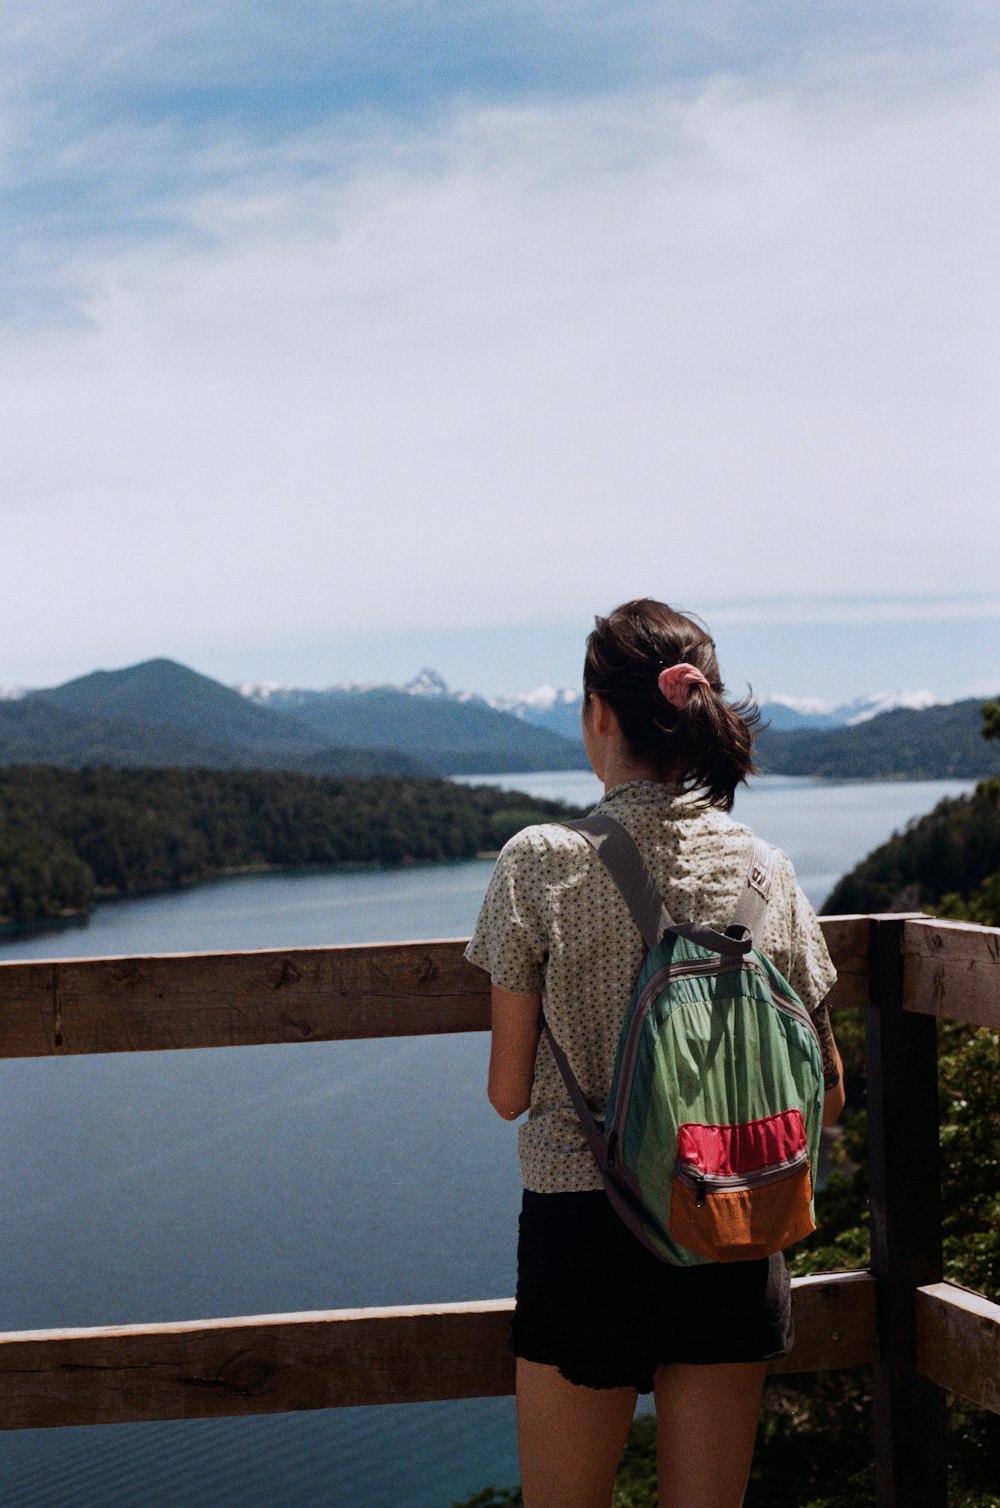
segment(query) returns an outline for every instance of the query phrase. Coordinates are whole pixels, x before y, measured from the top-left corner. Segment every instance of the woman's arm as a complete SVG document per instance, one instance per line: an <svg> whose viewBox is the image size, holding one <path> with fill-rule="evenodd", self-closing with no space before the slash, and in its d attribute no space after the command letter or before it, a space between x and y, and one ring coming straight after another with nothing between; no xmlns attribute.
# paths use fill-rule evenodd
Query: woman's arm
<svg viewBox="0 0 1000 1508"><path fill-rule="evenodd" d="M841 1055L830 1031L830 1043L839 1075L838 1083L825 1090L822 1123L824 1127L831 1127L837 1122L844 1108L845 1102L845 1093L843 1079L843 1067Z"/></svg>
<svg viewBox="0 0 1000 1508"><path fill-rule="evenodd" d="M822 1124L824 1128L833 1127L845 1107L844 1073L842 1059L833 1035L828 1008L824 1000L811 1009L812 1022L819 1041L825 1084Z"/></svg>
<svg viewBox="0 0 1000 1508"><path fill-rule="evenodd" d="M529 1107L534 1075L535 1058L541 1027L541 996L520 994L503 990L494 985L491 992L492 1037L488 1087L489 1100L498 1114L507 1120L513 1120Z"/></svg>

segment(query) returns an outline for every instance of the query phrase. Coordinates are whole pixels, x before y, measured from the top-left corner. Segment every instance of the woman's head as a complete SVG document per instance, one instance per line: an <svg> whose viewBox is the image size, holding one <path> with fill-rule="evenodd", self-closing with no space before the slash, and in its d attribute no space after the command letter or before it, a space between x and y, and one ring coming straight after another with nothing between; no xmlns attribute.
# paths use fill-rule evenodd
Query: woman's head
<svg viewBox="0 0 1000 1508"><path fill-rule="evenodd" d="M753 729L760 715L751 701L731 706L724 699L715 646L704 624L653 599L641 599L623 604L606 617L598 617L587 641L583 678L585 705L595 692L612 708L631 757L687 790L703 791L710 803L731 809L736 786L753 772ZM690 665L700 676L679 671L663 676L677 666Z"/></svg>

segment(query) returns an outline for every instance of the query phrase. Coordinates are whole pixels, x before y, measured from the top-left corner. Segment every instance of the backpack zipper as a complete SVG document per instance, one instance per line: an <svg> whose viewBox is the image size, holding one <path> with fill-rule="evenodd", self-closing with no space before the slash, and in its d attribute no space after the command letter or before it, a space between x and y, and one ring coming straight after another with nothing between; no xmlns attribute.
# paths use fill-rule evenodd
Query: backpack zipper
<svg viewBox="0 0 1000 1508"><path fill-rule="evenodd" d="M703 1207L708 1193L755 1187L785 1178L809 1160L808 1148L802 1148L792 1158L741 1174L714 1174L706 1172L689 1163L678 1161L675 1166L675 1175L681 1182L696 1189L696 1207Z"/></svg>

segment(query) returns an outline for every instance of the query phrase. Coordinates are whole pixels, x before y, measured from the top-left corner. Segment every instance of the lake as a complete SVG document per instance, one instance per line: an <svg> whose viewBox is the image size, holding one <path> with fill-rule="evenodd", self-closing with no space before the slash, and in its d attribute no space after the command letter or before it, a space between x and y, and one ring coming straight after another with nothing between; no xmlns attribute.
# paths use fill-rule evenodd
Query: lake
<svg viewBox="0 0 1000 1508"><path fill-rule="evenodd" d="M486 1035L6 1062L0 1099L0 1236L5 1259L0 1295L0 1329L108 1324L320 1308L498 1297L512 1293L519 1186L513 1129L496 1118L485 1100ZM376 1508L442 1508L488 1484L517 1480L511 1399L223 1420L9 1433L0 1448L0 1500L6 1508ZM0 942L0 959L300 946L469 935L490 871L490 860L443 865L234 877L178 893L102 905L85 925ZM736 813L790 853L809 898L820 903L838 875L910 819L972 782L840 785L773 777L741 796ZM598 790L592 776L572 772L474 780L586 804Z"/></svg>

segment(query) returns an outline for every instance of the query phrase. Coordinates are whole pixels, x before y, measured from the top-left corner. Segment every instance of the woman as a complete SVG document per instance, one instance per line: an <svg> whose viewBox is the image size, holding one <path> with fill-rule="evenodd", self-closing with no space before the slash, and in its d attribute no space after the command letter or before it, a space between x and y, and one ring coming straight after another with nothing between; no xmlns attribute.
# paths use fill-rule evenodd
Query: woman
<svg viewBox="0 0 1000 1508"><path fill-rule="evenodd" d="M467 956L492 976L492 1032L488 1096L499 1114L510 1121L531 1109L518 1135L524 1191L518 1250L518 1289L513 1331L522 1487L526 1508L606 1508L639 1391L655 1393L660 1508L740 1508L748 1478L762 1386L769 1360L787 1353L792 1341L789 1281L784 1258L675 1268L642 1246L613 1211L539 1023L541 1007L592 1107L606 1103L625 1009L645 947L606 868L582 836L556 824L523 829L501 852ZM713 642L702 625L658 602L643 598L598 619L586 646L582 727L587 756L606 793L598 807L628 828L673 918L723 929L729 924L746 872L754 835L728 817L736 787L752 772L753 708L726 704ZM823 1048L826 1124L832 1124L843 1108L842 1067L822 1001L836 977L814 913L795 882L791 863L779 855L761 945L813 1015Z"/></svg>

